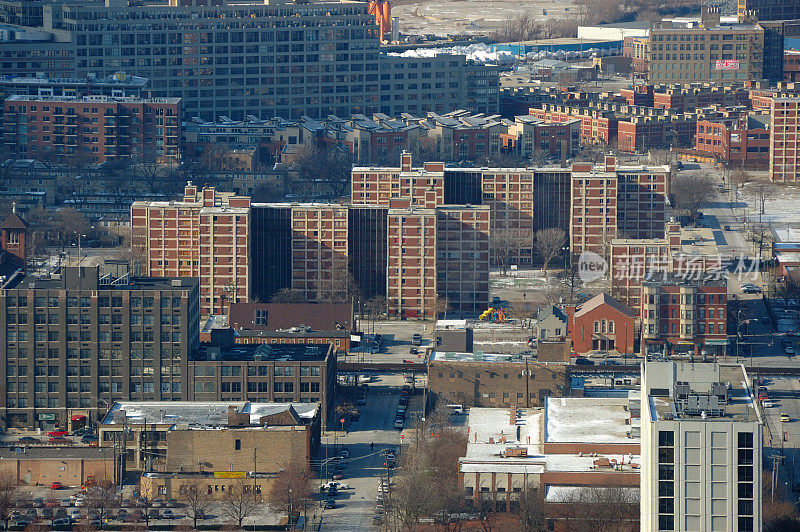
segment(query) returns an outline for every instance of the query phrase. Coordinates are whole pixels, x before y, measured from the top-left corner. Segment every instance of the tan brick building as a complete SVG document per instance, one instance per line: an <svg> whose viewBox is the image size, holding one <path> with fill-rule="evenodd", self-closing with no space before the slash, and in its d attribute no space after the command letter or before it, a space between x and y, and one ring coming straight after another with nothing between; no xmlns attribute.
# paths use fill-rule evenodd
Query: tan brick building
<svg viewBox="0 0 800 532"><path fill-rule="evenodd" d="M756 22L721 23L719 8L704 6L700 22L662 21L650 29L650 46L647 52L648 80L656 83L675 82L723 82L727 80L756 81L762 79L764 68L764 28Z"/></svg>
<svg viewBox="0 0 800 532"><path fill-rule="evenodd" d="M430 354L428 366L428 389L433 400L440 404L461 404L465 406L498 407L509 406L529 407L542 405L547 396L561 397L566 394L568 383L568 365L564 363L542 363L508 355L499 355L463 353L448 353L435 351Z"/></svg>
<svg viewBox="0 0 800 532"><path fill-rule="evenodd" d="M151 276L178 277L200 277L200 308L203 315L225 313L230 302L247 301L249 297L249 238L250 198L215 191L212 186L200 190L190 183L186 187L182 201L135 202L131 207L131 225L132 247L143 254L143 272Z"/></svg>
<svg viewBox="0 0 800 532"><path fill-rule="evenodd" d="M770 107L771 113L770 166L770 179L775 182L796 183L800 180L800 153L798 149L800 142L797 137L798 123L798 111L800 111L800 96L772 98Z"/></svg>

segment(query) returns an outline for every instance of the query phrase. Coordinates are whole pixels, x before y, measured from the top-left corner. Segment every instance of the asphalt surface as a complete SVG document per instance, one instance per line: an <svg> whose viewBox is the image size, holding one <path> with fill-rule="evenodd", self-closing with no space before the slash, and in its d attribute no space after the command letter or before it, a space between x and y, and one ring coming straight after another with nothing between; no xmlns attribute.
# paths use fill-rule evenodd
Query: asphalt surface
<svg viewBox="0 0 800 532"><path fill-rule="evenodd" d="M349 450L350 454L341 482L348 484L351 489L340 491L336 498L336 509L321 509L317 515L322 518L320 530L339 531L351 531L374 530L373 517L375 513L377 491L381 477L386 478L387 471L380 452L386 449L396 449L413 438L414 432L411 426L421 407L422 397L420 387L411 399L404 431L394 429L395 412L403 382L402 376L384 374L376 377L375 381L369 384L367 404L359 407L361 418L350 426L348 433L324 437L320 458L324 460L326 446L329 457L344 446ZM328 497L318 496L317 508ZM320 472L320 478L325 477L324 467ZM313 523L311 513L308 521Z"/></svg>

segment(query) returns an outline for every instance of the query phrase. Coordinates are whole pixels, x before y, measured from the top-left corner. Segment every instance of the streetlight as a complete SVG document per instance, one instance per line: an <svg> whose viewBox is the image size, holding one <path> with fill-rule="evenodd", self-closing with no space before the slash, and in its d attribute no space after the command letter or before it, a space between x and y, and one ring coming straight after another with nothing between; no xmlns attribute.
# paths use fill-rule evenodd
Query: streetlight
<svg viewBox="0 0 800 532"><path fill-rule="evenodd" d="M73 234L77 235L78 239L78 255L79 257L78 264L76 265L80 266L82 260L81 241L81 237L85 238L87 236L76 231L73 231Z"/></svg>

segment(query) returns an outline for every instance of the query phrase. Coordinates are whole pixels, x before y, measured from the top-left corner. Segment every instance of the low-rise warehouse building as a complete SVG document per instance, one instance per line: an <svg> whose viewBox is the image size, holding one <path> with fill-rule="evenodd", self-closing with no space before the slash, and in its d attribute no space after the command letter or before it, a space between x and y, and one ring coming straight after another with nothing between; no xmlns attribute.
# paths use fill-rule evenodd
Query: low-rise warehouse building
<svg viewBox="0 0 800 532"><path fill-rule="evenodd" d="M13 475L19 484L33 486L49 486L54 482L59 482L65 487L80 487L88 483L114 480L113 454L111 449L92 447L38 447L23 446L19 447L0 448L0 475Z"/></svg>

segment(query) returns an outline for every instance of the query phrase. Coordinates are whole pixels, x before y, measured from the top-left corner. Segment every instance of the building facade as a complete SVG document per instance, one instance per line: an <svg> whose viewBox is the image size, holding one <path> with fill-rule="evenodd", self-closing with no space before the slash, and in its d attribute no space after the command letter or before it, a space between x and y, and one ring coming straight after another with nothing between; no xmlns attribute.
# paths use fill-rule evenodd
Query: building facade
<svg viewBox="0 0 800 532"><path fill-rule="evenodd" d="M530 407L543 405L547 397L561 397L565 395L568 381L568 365L564 363L542 363L506 355L499 355L463 353L449 353L434 351L430 356L428 362L428 388L433 400L440 404L459 404L469 407Z"/></svg>
<svg viewBox="0 0 800 532"><path fill-rule="evenodd" d="M681 23L676 21L664 21L654 26L649 33L650 45L647 60L649 71L648 80L656 83L671 82L723 82L727 80L754 81L762 79L764 71L764 28L756 22L721 23L719 8L704 7L700 22Z"/></svg>
<svg viewBox="0 0 800 532"><path fill-rule="evenodd" d="M211 186L200 190L190 183L186 186L182 201L134 202L131 207L131 247L142 257L144 269L150 276L183 276L200 277L200 307L203 315L227 313L228 304L248 300L250 293L249 233L250 229L250 198L216 192Z"/></svg>
<svg viewBox="0 0 800 532"><path fill-rule="evenodd" d="M151 160L163 164L177 164L181 156L181 102L179 98L148 98L101 96L68 97L64 96L32 96L14 95L4 101L3 126L3 140L5 149L22 157L39 158L50 152L66 157L78 157L97 163L118 159Z"/></svg>
<svg viewBox="0 0 800 532"><path fill-rule="evenodd" d="M798 151L798 141L796 133L798 116L800 108L800 97L778 97L772 98L770 107L771 115L771 121L770 125L771 133L769 150L770 154L770 162L769 166L770 178L773 182L792 183L800 182L800 151Z"/></svg>
<svg viewBox="0 0 800 532"><path fill-rule="evenodd" d="M743 366L694 363L648 362L643 365L641 401L641 530L683 530L762 531L761 497L762 491L762 418L751 388L752 384Z"/></svg>
<svg viewBox="0 0 800 532"><path fill-rule="evenodd" d="M170 279L99 276L97 268L65 267L59 278L37 279L14 276L6 282L0 295L0 337L3 347L0 351L0 364L5 367L7 377L0 384L0 395L7 427L50 430L56 427L67 427L72 415L83 415L93 419L117 400L186 400L189 395L189 357L199 343L199 289L197 280L186 278Z"/></svg>
<svg viewBox="0 0 800 532"><path fill-rule="evenodd" d="M170 2L133 6L119 0L93 4L57 3L42 7L41 27L24 28L0 46L3 72L25 76L40 72L62 77L84 77L91 72L104 77L121 70L150 79L150 88L157 97L182 97L187 113L210 121L222 116L241 121L249 113L265 119L273 116L322 118L329 115L348 116L352 113L446 112L458 108L471 108L475 112L496 112L498 105L498 69L468 62L463 55L444 55L421 59L383 55L379 51L378 29L366 4L342 2L249 4L229 5L216 2L177 5ZM246 22L229 24L231 18Z"/></svg>
<svg viewBox="0 0 800 532"><path fill-rule="evenodd" d="M708 279L698 273L698 279L683 278L668 274L655 275L642 282L642 292L640 316L643 344L660 343L669 347L674 355L693 355L708 354L714 356L725 355L727 346L727 287L724 280Z"/></svg>

